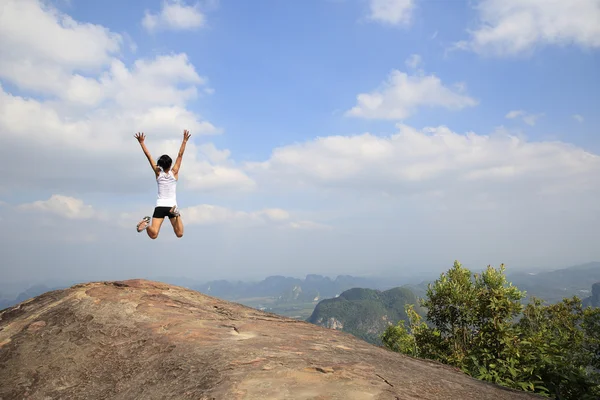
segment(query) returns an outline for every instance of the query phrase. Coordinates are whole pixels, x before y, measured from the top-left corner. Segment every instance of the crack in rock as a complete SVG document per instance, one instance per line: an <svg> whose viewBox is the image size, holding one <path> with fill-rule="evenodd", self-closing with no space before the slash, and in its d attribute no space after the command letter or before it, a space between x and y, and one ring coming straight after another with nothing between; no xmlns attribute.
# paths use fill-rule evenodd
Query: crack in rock
<svg viewBox="0 0 600 400"><path fill-rule="evenodd" d="M375 375L377 376L381 379L387 384L392 387L394 387L394 385L393 385L388 381L380 375L378 374Z"/></svg>

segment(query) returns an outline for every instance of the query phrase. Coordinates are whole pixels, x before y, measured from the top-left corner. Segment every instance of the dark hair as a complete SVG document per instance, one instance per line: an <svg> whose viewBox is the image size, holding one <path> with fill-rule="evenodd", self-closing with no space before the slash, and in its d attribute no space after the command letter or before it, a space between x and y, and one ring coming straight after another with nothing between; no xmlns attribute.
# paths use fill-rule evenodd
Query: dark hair
<svg viewBox="0 0 600 400"><path fill-rule="evenodd" d="M163 171L165 171L170 168L172 164L172 160L167 154L163 155L158 159L157 164Z"/></svg>

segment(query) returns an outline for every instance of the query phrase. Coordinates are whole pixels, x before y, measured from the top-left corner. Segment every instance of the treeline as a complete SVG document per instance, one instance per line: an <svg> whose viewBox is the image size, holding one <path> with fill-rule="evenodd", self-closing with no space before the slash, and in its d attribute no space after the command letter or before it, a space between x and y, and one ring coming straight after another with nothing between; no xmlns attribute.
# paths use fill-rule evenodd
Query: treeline
<svg viewBox="0 0 600 400"><path fill-rule="evenodd" d="M396 325L388 327L381 337L386 348L412 356L436 360L457 367L474 378L559 399L596 400L600 398L600 308L583 307L579 297L565 298L560 302L548 305L535 298L525 305L521 301L527 295L506 280L504 264L497 269L490 266L481 274L473 273L456 261L453 267L428 286L426 297L420 300L420 306L427 310L423 319L415 310L413 305L406 305L407 323L403 320Z"/></svg>

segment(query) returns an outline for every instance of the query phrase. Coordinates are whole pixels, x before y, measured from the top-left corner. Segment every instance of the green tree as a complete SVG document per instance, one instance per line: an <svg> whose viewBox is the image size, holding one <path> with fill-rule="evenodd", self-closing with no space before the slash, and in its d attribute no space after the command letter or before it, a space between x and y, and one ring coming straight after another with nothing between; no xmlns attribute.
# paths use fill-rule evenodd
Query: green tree
<svg viewBox="0 0 600 400"><path fill-rule="evenodd" d="M446 357L449 352L448 342L443 340L439 331L435 329L431 329L422 319L421 315L415 311L415 305L411 304L406 304L405 310L409 323L409 327L405 327L405 320L400 320L397 325L388 327L382 335L382 341L384 346L392 350L416 357L447 361Z"/></svg>
<svg viewBox="0 0 600 400"><path fill-rule="evenodd" d="M382 338L384 345L392 350L419 357L434 359L458 367L468 374L479 379L527 391L531 391L562 399L586 399L599 398L598 369L600 365L600 309L583 308L579 299L564 299L561 303L545 306L537 298L524 308L521 302L526 295L506 280L504 264L497 269L490 266L480 274L474 274L456 261L453 267L428 286L427 297L421 300L421 306L427 309L424 322L411 305L407 307L408 327L403 320L398 325L388 327Z"/></svg>
<svg viewBox="0 0 600 400"><path fill-rule="evenodd" d="M400 320L397 325L388 327L381 337L385 346L394 351L413 356L418 356L417 345L414 335L410 334L408 329L406 328L404 320Z"/></svg>
<svg viewBox="0 0 600 400"><path fill-rule="evenodd" d="M556 398L589 400L600 398L600 383L598 370L598 349L600 329L600 313L599 309L583 308L580 298L574 297L555 304L544 306L541 300L534 298L527 306L520 321L516 325L520 334L519 350L522 358L523 371L529 374L540 378Z"/></svg>

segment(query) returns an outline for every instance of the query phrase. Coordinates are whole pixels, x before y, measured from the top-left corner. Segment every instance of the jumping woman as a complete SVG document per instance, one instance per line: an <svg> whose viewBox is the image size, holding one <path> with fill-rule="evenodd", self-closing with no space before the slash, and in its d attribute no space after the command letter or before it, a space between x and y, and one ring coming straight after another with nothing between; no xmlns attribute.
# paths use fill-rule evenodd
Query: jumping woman
<svg viewBox="0 0 600 400"><path fill-rule="evenodd" d="M158 188L158 196L151 223L149 216L144 217L137 225L137 231L140 232L146 229L148 236L152 239L157 239L164 218L168 216L174 230L176 236L180 239L183 235L184 229L176 199L176 187L180 168L186 144L190 136L189 131L184 130L183 135L183 140L175 164L171 169L172 159L166 154L161 156L155 164L144 142L145 138L144 133L138 133L134 136L140 144L155 174Z"/></svg>

